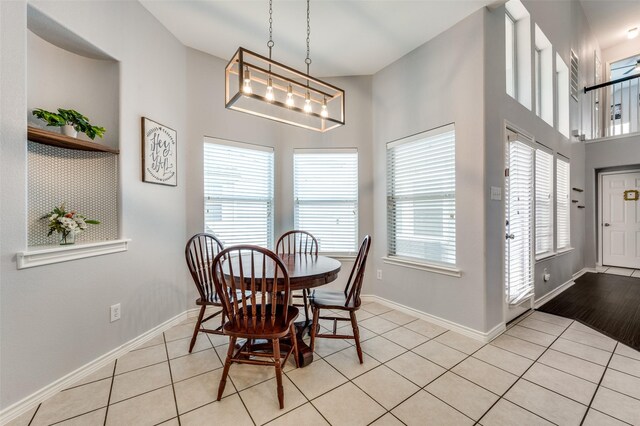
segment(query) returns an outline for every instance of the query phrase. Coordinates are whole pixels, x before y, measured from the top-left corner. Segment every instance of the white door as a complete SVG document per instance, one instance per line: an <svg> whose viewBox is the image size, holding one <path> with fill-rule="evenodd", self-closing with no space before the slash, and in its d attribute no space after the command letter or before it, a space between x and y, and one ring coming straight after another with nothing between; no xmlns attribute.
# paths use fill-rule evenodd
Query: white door
<svg viewBox="0 0 640 426"><path fill-rule="evenodd" d="M625 200L625 191L629 192L627 198L635 198L634 193L628 191L640 191L640 172L630 172L632 173L608 174L602 175L602 186L601 205L602 219L601 223L602 235L602 265L632 268L640 268L640 200Z"/></svg>
<svg viewBox="0 0 640 426"><path fill-rule="evenodd" d="M534 197L534 149L521 134L507 132L505 188L505 216L506 220L505 249L505 318L507 322L530 308L534 292L533 271L534 260L533 241Z"/></svg>

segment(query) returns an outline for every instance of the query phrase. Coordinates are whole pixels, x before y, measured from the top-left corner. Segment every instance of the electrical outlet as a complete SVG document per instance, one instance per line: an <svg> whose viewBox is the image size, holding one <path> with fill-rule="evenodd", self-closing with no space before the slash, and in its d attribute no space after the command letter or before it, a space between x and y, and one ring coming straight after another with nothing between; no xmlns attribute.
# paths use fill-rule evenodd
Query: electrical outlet
<svg viewBox="0 0 640 426"><path fill-rule="evenodd" d="M378 280L382 280L382 271L381 269L377 269L377 278Z"/></svg>
<svg viewBox="0 0 640 426"><path fill-rule="evenodd" d="M118 304L112 305L110 308L110 322L118 321L121 317L121 306L119 302Z"/></svg>

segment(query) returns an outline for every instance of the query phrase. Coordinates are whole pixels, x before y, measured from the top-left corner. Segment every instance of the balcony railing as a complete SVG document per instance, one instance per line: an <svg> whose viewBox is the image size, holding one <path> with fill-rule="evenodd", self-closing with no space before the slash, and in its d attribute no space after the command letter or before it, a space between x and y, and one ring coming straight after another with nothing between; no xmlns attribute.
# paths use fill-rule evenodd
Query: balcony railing
<svg viewBox="0 0 640 426"><path fill-rule="evenodd" d="M634 74L625 77L584 88L585 95L590 97L590 104L592 105L591 118L592 127L591 132L593 139L615 136L620 136L632 133L640 132L640 74Z"/></svg>

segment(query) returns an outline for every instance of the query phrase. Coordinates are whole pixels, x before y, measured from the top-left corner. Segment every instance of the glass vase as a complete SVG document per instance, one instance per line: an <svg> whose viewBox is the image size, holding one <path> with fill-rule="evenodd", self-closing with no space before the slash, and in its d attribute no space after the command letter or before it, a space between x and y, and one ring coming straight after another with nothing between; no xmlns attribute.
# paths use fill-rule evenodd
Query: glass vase
<svg viewBox="0 0 640 426"><path fill-rule="evenodd" d="M74 232L70 232L64 233L64 231L61 235L60 240L60 245L70 245L75 243L75 234Z"/></svg>

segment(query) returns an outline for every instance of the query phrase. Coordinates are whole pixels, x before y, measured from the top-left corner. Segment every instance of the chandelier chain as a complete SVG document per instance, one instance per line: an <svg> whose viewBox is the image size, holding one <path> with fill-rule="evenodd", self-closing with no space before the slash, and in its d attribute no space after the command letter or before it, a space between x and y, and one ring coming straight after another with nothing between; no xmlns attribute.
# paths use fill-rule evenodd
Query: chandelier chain
<svg viewBox="0 0 640 426"><path fill-rule="evenodd" d="M309 74L309 68L312 61L310 58L310 0L307 0L307 32L306 45L307 49L305 62L307 66L307 74Z"/></svg>
<svg viewBox="0 0 640 426"><path fill-rule="evenodd" d="M273 37L273 31L272 26L273 22L272 13L273 13L272 8L272 0L269 0L269 40L267 44L269 51L269 59L271 59L272 55L272 47L274 46Z"/></svg>

